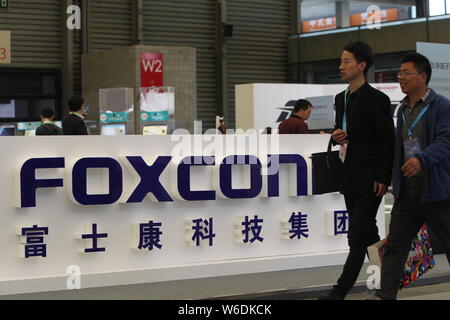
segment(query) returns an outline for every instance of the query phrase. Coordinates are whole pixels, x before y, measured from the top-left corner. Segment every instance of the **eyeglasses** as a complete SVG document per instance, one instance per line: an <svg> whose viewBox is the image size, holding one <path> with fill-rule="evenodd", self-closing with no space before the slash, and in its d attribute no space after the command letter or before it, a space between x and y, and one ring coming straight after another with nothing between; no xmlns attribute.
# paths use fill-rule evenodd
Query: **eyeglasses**
<svg viewBox="0 0 450 320"><path fill-rule="evenodd" d="M404 71L400 71L397 73L397 77L404 76L404 75L407 76L414 74L420 74L420 72L412 72Z"/></svg>

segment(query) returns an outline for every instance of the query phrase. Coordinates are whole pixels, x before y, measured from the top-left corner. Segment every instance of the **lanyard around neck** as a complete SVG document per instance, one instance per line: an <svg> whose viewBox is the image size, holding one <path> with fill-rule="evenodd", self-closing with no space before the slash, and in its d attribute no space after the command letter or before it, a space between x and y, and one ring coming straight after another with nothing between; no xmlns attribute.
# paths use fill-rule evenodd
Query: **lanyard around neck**
<svg viewBox="0 0 450 320"><path fill-rule="evenodd" d="M429 104L427 104L421 111L412 124L408 127L406 122L405 115L405 111L406 107L403 111L402 114L404 124L408 132L408 136L411 141L414 127L416 126L419 121L427 111L429 107Z"/></svg>
<svg viewBox="0 0 450 320"><path fill-rule="evenodd" d="M343 119L342 130L345 131L347 130L347 126L346 111L348 106L349 94L350 90L351 89L347 88L344 94L344 106Z"/></svg>

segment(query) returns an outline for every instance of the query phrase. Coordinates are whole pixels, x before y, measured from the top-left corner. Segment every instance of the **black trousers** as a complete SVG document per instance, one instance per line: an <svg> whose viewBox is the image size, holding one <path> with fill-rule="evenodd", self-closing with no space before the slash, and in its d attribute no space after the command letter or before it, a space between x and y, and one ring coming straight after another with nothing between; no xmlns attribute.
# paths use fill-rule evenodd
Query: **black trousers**
<svg viewBox="0 0 450 320"><path fill-rule="evenodd" d="M345 193L344 196L349 217L348 245L350 249L341 275L334 287L346 294L353 286L357 279L364 262L365 257L367 253L367 247L375 243L380 240L376 223L376 216L382 198L373 196L373 183L370 187L362 188L358 191L351 193Z"/></svg>
<svg viewBox="0 0 450 320"><path fill-rule="evenodd" d="M435 202L421 202L422 187L405 187L401 192L400 196L395 202L391 214L391 220L389 230L387 247L385 255L383 259L381 271L381 289L375 293L383 299L396 299L404 266L409 253L411 243L424 223L427 223L438 237L446 253L448 261L450 262L450 200Z"/></svg>

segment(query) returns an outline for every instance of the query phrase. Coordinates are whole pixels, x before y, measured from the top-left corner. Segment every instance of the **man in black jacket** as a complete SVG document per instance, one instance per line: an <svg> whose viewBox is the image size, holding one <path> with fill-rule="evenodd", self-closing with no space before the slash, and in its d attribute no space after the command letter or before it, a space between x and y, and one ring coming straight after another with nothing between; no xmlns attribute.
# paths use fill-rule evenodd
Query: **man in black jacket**
<svg viewBox="0 0 450 320"><path fill-rule="evenodd" d="M336 114L336 127L332 135L334 142L340 145L340 157L344 164L344 172L341 191L344 195L346 205L349 215L349 221L348 242L350 250L341 275L333 289L326 295L318 298L322 300L342 300L355 283L362 267L367 251L367 247L380 240L376 223L376 216L381 201L391 181L394 146L394 124L390 113L391 105L389 97L369 85L366 81L366 73L372 63L372 53L370 47L365 43L358 41L346 46L343 51L339 67L341 78L349 83L349 87L335 97Z"/></svg>
<svg viewBox="0 0 450 320"><path fill-rule="evenodd" d="M36 130L36 135L61 135L63 134L62 129L57 126L53 123L54 115L54 111L50 108L43 108L40 116L42 124Z"/></svg>
<svg viewBox="0 0 450 320"><path fill-rule="evenodd" d="M66 135L88 135L87 129L84 120L83 110L84 104L84 99L78 96L74 96L69 99L68 103L69 111L69 115L64 118L62 122L63 134Z"/></svg>

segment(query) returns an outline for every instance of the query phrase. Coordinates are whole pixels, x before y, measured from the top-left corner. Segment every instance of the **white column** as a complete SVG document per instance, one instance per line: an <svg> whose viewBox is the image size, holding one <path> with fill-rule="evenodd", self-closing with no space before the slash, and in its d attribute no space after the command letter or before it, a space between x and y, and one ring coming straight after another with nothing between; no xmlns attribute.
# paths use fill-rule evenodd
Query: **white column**
<svg viewBox="0 0 450 320"><path fill-rule="evenodd" d="M337 28L342 28L349 27L350 25L350 17L349 2L347 1L336 1L335 4L336 20L336 24Z"/></svg>

